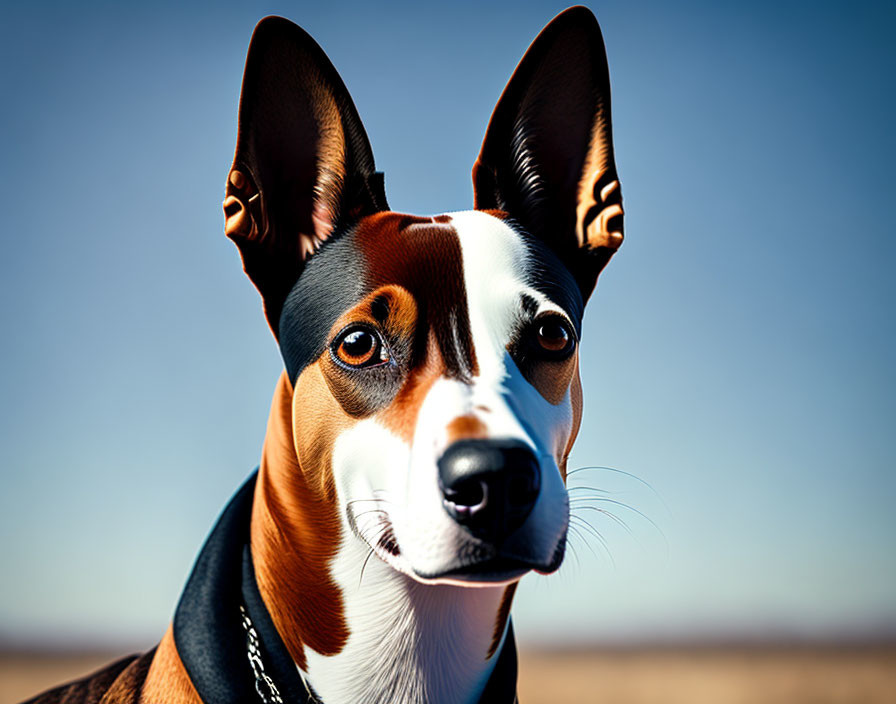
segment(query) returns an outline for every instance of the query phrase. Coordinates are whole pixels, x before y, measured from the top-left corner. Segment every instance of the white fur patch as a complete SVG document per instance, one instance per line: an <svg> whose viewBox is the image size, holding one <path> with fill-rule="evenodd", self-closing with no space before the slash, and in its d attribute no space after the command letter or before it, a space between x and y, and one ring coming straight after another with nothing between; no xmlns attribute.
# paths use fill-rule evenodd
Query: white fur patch
<svg viewBox="0 0 896 704"><path fill-rule="evenodd" d="M461 244L464 278L477 370L473 380L439 379L431 386L420 408L411 446L377 422L375 416L361 421L337 438L332 456L344 536L331 570L341 591L350 635L344 650L332 657L307 650L308 678L325 702L460 704L477 698L492 669L495 657L486 661L505 584L461 585L446 579L422 580L419 574L437 574L456 564L460 551L472 548L471 536L444 511L437 464L448 443L446 428L458 415L476 416L489 437L523 441L539 459L541 492L525 524L526 550L550 558L565 538L568 516L566 492L557 465L572 431L573 415L569 392L559 405L550 404L524 377L507 351L511 338L524 321L523 295L538 301L538 313L548 310L568 314L528 284L529 252L517 233L497 218L478 211L450 215ZM393 554L377 543L389 530L401 553Z"/></svg>
<svg viewBox="0 0 896 704"><path fill-rule="evenodd" d="M350 633L346 647L336 656L324 656L306 648L307 678L324 702L379 704L461 704L477 699L494 666L494 659L485 660L491 642L494 620L504 591L503 587L468 589L454 586L423 584L370 553L368 545L353 534L344 507L351 504L359 531L375 542L377 513L380 507L391 513L404 502L410 447L370 418L362 421L338 438L334 448L333 459L344 537L330 570L342 594L345 617ZM464 643L462 649L449 646L454 643Z"/></svg>

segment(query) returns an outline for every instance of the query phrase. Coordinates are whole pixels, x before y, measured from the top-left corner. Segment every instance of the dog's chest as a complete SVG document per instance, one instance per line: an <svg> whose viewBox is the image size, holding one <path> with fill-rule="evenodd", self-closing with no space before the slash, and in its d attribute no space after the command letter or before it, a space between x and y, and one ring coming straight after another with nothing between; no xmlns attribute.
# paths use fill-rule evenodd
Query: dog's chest
<svg viewBox="0 0 896 704"><path fill-rule="evenodd" d="M368 561L359 580L359 567L369 555L366 547L349 539L339 551L333 565L333 574L342 591L346 618L351 625L351 634L342 652L333 657L307 652L307 678L324 702L368 702L372 704L458 704L477 701L499 658L487 656L494 645L495 617L504 593L504 588L461 590L448 586L420 585L377 559ZM495 651L500 652L504 631ZM452 647L457 643L465 643L463 648Z"/></svg>

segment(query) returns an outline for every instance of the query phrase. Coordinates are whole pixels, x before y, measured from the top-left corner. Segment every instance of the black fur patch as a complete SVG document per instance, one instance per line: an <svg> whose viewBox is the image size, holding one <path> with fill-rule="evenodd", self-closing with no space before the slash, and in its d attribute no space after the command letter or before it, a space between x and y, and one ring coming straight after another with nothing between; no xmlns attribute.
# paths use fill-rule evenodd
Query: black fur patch
<svg viewBox="0 0 896 704"><path fill-rule="evenodd" d="M279 345L290 381L294 384L302 370L321 356L327 348L330 330L340 316L364 297L368 286L363 258L353 243L352 230L326 241L317 253L310 258L303 272L286 298L279 322Z"/></svg>
<svg viewBox="0 0 896 704"><path fill-rule="evenodd" d="M574 327L577 339L581 337L581 327L584 310L584 302L581 290L573 275L561 260L559 256L543 242L527 232L515 221L509 219L504 222L518 233L529 251L529 265L525 282L559 306L569 315Z"/></svg>

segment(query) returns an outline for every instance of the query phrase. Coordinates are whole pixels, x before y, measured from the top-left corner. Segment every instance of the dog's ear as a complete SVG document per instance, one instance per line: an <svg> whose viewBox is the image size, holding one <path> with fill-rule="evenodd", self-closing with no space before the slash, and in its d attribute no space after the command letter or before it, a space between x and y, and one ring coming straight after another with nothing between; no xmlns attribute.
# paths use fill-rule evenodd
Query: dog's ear
<svg viewBox="0 0 896 704"><path fill-rule="evenodd" d="M249 46L240 99L238 135L234 161L228 177L224 203L226 235L239 246L245 271L262 295L266 316L276 337L282 305L309 257L336 229L373 212L388 209L383 190L382 174L377 173L367 135L343 82L321 48L305 31L282 17L266 17L257 24Z"/></svg>
<svg viewBox="0 0 896 704"><path fill-rule="evenodd" d="M473 173L476 209L502 209L534 235L553 248L573 273L586 301L593 289L599 274L623 240L621 192L615 165L611 131L609 74L602 36L594 15L585 7L573 7L558 15L533 42L513 74L492 115Z"/></svg>

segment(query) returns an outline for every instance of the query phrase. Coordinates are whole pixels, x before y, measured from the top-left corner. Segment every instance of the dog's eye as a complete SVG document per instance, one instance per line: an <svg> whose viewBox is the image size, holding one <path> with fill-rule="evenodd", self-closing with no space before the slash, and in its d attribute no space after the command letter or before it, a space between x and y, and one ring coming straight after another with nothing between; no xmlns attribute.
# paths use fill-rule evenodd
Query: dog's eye
<svg viewBox="0 0 896 704"><path fill-rule="evenodd" d="M568 357L575 345L574 334L565 320L557 315L550 315L535 321L534 326L535 338L543 356L550 359L562 359Z"/></svg>
<svg viewBox="0 0 896 704"><path fill-rule="evenodd" d="M389 361L389 357L386 347L377 333L369 328L355 325L348 328L339 334L334 343L332 349L337 359L345 365L356 368L372 367Z"/></svg>

